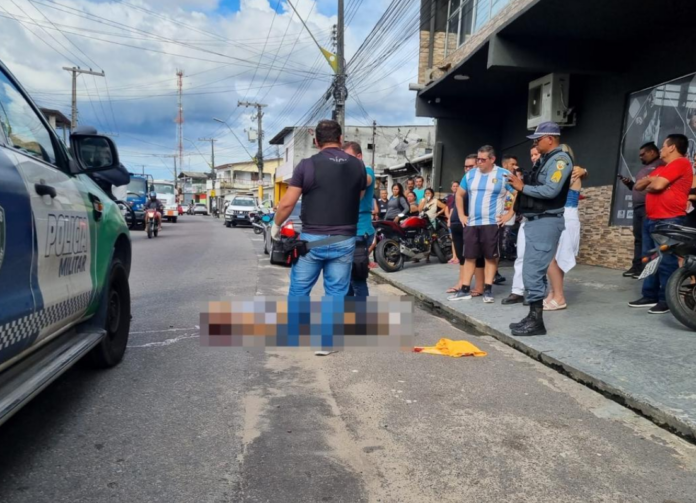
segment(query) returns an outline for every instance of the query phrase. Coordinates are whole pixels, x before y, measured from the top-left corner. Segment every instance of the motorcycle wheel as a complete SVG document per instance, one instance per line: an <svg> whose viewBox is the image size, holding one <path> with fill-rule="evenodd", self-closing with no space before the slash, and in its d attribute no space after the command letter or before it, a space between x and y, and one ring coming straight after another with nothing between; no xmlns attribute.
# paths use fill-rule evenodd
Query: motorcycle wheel
<svg viewBox="0 0 696 503"><path fill-rule="evenodd" d="M437 242L436 242L432 244L432 252L435 254L438 259L440 263L447 263L448 260L442 250L441 245Z"/></svg>
<svg viewBox="0 0 696 503"><path fill-rule="evenodd" d="M375 254L377 262L384 271L389 273L398 271L402 269L404 264L404 257L401 253L399 243L392 239L384 239L380 241L375 250Z"/></svg>
<svg viewBox="0 0 696 503"><path fill-rule="evenodd" d="M438 259L440 263L448 263L452 258L452 247L451 236L446 232L439 232L438 238L437 242L433 243L433 250Z"/></svg>
<svg viewBox="0 0 696 503"><path fill-rule="evenodd" d="M696 331L696 275L682 267L672 274L665 288L666 300L671 312L677 320L690 329Z"/></svg>
<svg viewBox="0 0 696 503"><path fill-rule="evenodd" d="M263 231L264 230L257 227L254 227L254 234L258 235L262 233Z"/></svg>
<svg viewBox="0 0 696 503"><path fill-rule="evenodd" d="M156 229L153 231L154 237L157 237L158 235L158 230Z"/></svg>
<svg viewBox="0 0 696 503"><path fill-rule="evenodd" d="M151 239L153 235L152 225L148 223L147 225L146 223L147 233L148 239Z"/></svg>

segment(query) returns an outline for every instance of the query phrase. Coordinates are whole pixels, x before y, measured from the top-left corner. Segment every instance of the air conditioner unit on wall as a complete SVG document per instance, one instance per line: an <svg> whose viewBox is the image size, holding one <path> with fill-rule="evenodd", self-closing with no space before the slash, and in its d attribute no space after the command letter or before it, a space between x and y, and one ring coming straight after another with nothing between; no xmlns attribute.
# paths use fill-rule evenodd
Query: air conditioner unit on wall
<svg viewBox="0 0 696 503"><path fill-rule="evenodd" d="M562 125L570 123L572 110L568 105L569 87L569 75L563 74L552 73L534 81L529 84L527 116L527 127L531 130L535 128L543 122L552 121Z"/></svg>

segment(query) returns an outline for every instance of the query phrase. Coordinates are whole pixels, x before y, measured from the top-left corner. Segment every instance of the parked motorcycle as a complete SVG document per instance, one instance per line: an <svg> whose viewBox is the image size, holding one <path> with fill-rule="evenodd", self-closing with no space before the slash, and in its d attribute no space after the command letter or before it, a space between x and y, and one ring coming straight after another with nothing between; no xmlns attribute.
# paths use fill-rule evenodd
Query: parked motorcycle
<svg viewBox="0 0 696 503"><path fill-rule="evenodd" d="M646 265L640 279L656 274L664 255L671 254L683 259L683 265L672 274L665 288L666 301L671 312L678 321L692 330L696 330L696 229L674 224L664 224L656 226L652 236L658 247L650 251L648 257L642 258Z"/></svg>
<svg viewBox="0 0 696 503"><path fill-rule="evenodd" d="M446 226L439 221L436 229L422 212L419 216L411 216L399 215L400 222L388 221L378 221L374 223L376 233L377 245L375 251L375 258L380 267L386 272L395 272L401 270L407 260L415 260L426 259L431 255L435 255L441 263L447 263L452 257L451 237Z"/></svg>
<svg viewBox="0 0 696 503"><path fill-rule="evenodd" d="M156 218L156 211L153 209L147 209L147 223L146 225L148 238L151 239L153 236L156 237L158 236L158 226Z"/></svg>

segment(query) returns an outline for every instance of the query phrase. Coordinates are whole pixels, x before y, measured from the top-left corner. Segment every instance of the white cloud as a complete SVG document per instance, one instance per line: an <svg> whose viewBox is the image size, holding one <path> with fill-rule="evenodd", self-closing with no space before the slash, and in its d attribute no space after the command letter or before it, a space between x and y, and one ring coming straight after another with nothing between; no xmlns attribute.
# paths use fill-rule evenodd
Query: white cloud
<svg viewBox="0 0 696 503"><path fill-rule="evenodd" d="M267 105L264 129L268 140L283 127L295 124L331 84L331 70L288 5L282 13L273 12L276 0L243 0L240 12L224 15L214 11L218 0L127 0L155 14L116 1L62 0L58 9L43 1L15 0L24 12L7 2L0 3L0 32L4 34L0 57L41 105L58 108L68 115L70 108L70 75L61 66L96 66L105 71L112 103L108 103L106 82L97 76L78 79L80 121L111 133L115 128L122 132L116 139L127 163L163 169L162 160L146 154L169 154L176 149L176 69L184 69L184 135L191 140L217 135L216 162L221 163L246 158L245 150L225 128L212 121L213 116L228 118L238 136L244 141L244 129L255 126L249 110L238 109L237 100L263 100ZM374 118L381 124L414 123L414 95L407 90L408 79L416 74L417 56L407 57L413 46L401 49L398 55L353 84L369 114L369 119L352 99L348 104L348 123L367 123ZM389 0L365 1L346 32L347 54L350 58L384 10ZM327 8L311 0L298 0L294 3L322 44L327 42L336 19ZM191 143L185 144L190 169L203 170L207 165ZM79 48L72 46L56 28L60 28ZM210 146L199 142L199 148L206 156ZM9 19L5 9L25 24ZM393 69L399 59L409 60ZM35 24L39 23L55 40ZM255 146L244 143L253 153Z"/></svg>

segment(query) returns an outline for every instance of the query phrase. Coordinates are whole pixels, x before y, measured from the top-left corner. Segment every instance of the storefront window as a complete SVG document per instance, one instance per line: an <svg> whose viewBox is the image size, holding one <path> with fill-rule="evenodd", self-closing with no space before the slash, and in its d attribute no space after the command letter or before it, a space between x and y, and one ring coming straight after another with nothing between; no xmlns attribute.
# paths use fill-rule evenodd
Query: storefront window
<svg viewBox="0 0 696 503"><path fill-rule="evenodd" d="M668 134L678 133L686 135L690 143L688 158L693 159L696 152L696 73L644 90L629 95L624 121L618 168L618 175L634 179L642 167L638 155L640 147L645 143L654 142L659 148ZM618 179L615 187L611 221L613 225L626 226L632 225L633 209L632 193Z"/></svg>

